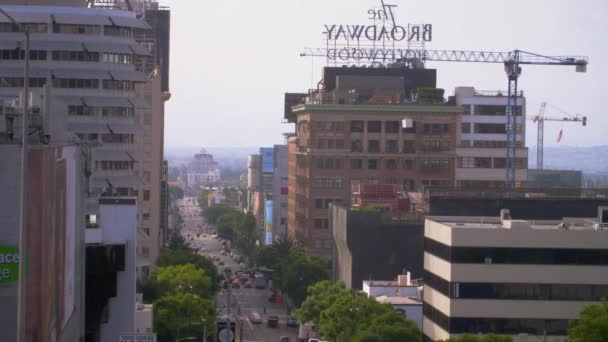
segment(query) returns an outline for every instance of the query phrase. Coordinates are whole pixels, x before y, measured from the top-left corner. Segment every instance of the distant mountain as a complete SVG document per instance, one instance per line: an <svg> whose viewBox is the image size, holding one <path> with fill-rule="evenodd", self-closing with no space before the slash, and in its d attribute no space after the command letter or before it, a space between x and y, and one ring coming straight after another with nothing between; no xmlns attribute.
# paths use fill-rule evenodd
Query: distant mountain
<svg viewBox="0 0 608 342"><path fill-rule="evenodd" d="M560 147L544 147L544 169L582 170L585 174L603 174L608 175L608 145L599 145L601 146L579 147L566 146ZM529 168L536 168L536 146L529 147Z"/></svg>

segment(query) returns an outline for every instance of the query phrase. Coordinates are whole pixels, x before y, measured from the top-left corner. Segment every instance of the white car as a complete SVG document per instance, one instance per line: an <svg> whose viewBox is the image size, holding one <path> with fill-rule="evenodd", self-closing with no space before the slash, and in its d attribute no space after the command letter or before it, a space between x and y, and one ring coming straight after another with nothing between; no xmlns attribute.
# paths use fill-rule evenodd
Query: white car
<svg viewBox="0 0 608 342"><path fill-rule="evenodd" d="M256 311L252 311L248 314L248 318L252 323L256 324L260 324L262 323L262 319L261 315L257 312Z"/></svg>

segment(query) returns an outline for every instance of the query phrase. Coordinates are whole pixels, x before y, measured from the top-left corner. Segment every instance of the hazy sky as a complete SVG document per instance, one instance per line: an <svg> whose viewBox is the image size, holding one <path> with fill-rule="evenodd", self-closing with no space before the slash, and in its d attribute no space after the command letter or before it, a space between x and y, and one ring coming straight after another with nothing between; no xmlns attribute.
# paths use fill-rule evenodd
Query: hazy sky
<svg viewBox="0 0 608 342"><path fill-rule="evenodd" d="M368 24L367 10L379 6L381 0L203 0L161 0L162 4L169 5L172 11L171 44L171 98L166 107L166 147L221 146L265 146L284 142L281 133L293 131L292 125L282 123L284 92L304 92L320 79L324 58L298 57L304 47L322 46L323 24ZM427 45L427 49L507 51L517 49L549 55L582 55L591 58L587 73L576 73L573 66L524 66L519 84L527 99L528 116L537 113L541 102L545 101L572 114L585 114L588 118L587 128L575 123L550 122L545 125L545 146L553 146L560 128L564 131L561 144L579 146L608 144L608 116L606 112L608 67L608 1L602 0L533 0L492 1L488 0L423 0L413 1L387 0L386 3L398 5L395 16L398 23L433 23L433 42ZM446 95L452 94L455 86L472 86L480 90L506 89L507 82L502 64L428 62L427 67L437 69L438 87L446 89ZM527 145L532 148L536 141L536 126L527 121ZM560 116L559 112L547 110L547 115Z"/></svg>

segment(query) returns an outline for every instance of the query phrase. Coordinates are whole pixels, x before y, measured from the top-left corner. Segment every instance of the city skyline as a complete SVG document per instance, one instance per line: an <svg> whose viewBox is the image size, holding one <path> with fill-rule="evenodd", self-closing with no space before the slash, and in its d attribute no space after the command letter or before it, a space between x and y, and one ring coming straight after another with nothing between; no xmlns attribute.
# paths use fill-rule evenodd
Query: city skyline
<svg viewBox="0 0 608 342"><path fill-rule="evenodd" d="M367 9L379 7L380 2L375 0L322 2L314 1L267 1L263 3L219 2L202 5L165 1L173 11L172 66L171 90L174 96L167 104L167 147L212 146L246 147L283 143L282 132L292 131L294 126L282 123L284 93L310 88L320 80L325 58L298 57L305 47L318 47L322 45L324 25L333 23L364 24L367 20ZM550 55L587 55L590 60L587 74L575 73L574 67L524 66L519 85L528 99L527 116L537 115L541 102L545 101L570 113L587 115L588 127L570 123L548 123L545 128L545 146L591 146L605 143L601 128L608 125L608 118L602 116L598 99L608 89L601 79L607 69L601 62L608 53L596 32L606 32L608 25L602 18L608 11L608 5L598 1L588 1L586 6L574 7L566 1L514 2L518 17L499 16L501 9L491 2L473 1L458 4L428 1L412 7L396 1L395 17L398 23L431 23L433 27L433 41L427 44L426 49L444 49L502 51L517 49ZM438 87L444 88L447 96L453 94L455 86L471 86L481 90L505 90L508 83L501 64L428 62L427 67L437 69ZM534 147L536 140L536 124L527 121L527 147ZM231 130L230 142L225 142L224 128ZM556 138L560 130L564 130L561 142L556 145ZM547 110L547 116L561 116L560 112ZM207 13L202 21L199 13Z"/></svg>

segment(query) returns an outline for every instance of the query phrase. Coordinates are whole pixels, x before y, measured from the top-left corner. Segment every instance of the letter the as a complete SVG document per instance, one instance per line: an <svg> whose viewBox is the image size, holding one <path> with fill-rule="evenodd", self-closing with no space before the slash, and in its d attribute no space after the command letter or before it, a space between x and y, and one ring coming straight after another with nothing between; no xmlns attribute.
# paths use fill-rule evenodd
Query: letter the
<svg viewBox="0 0 608 342"><path fill-rule="evenodd" d="M427 42L433 41L432 40L432 24L424 24L423 27L423 40Z"/></svg>

